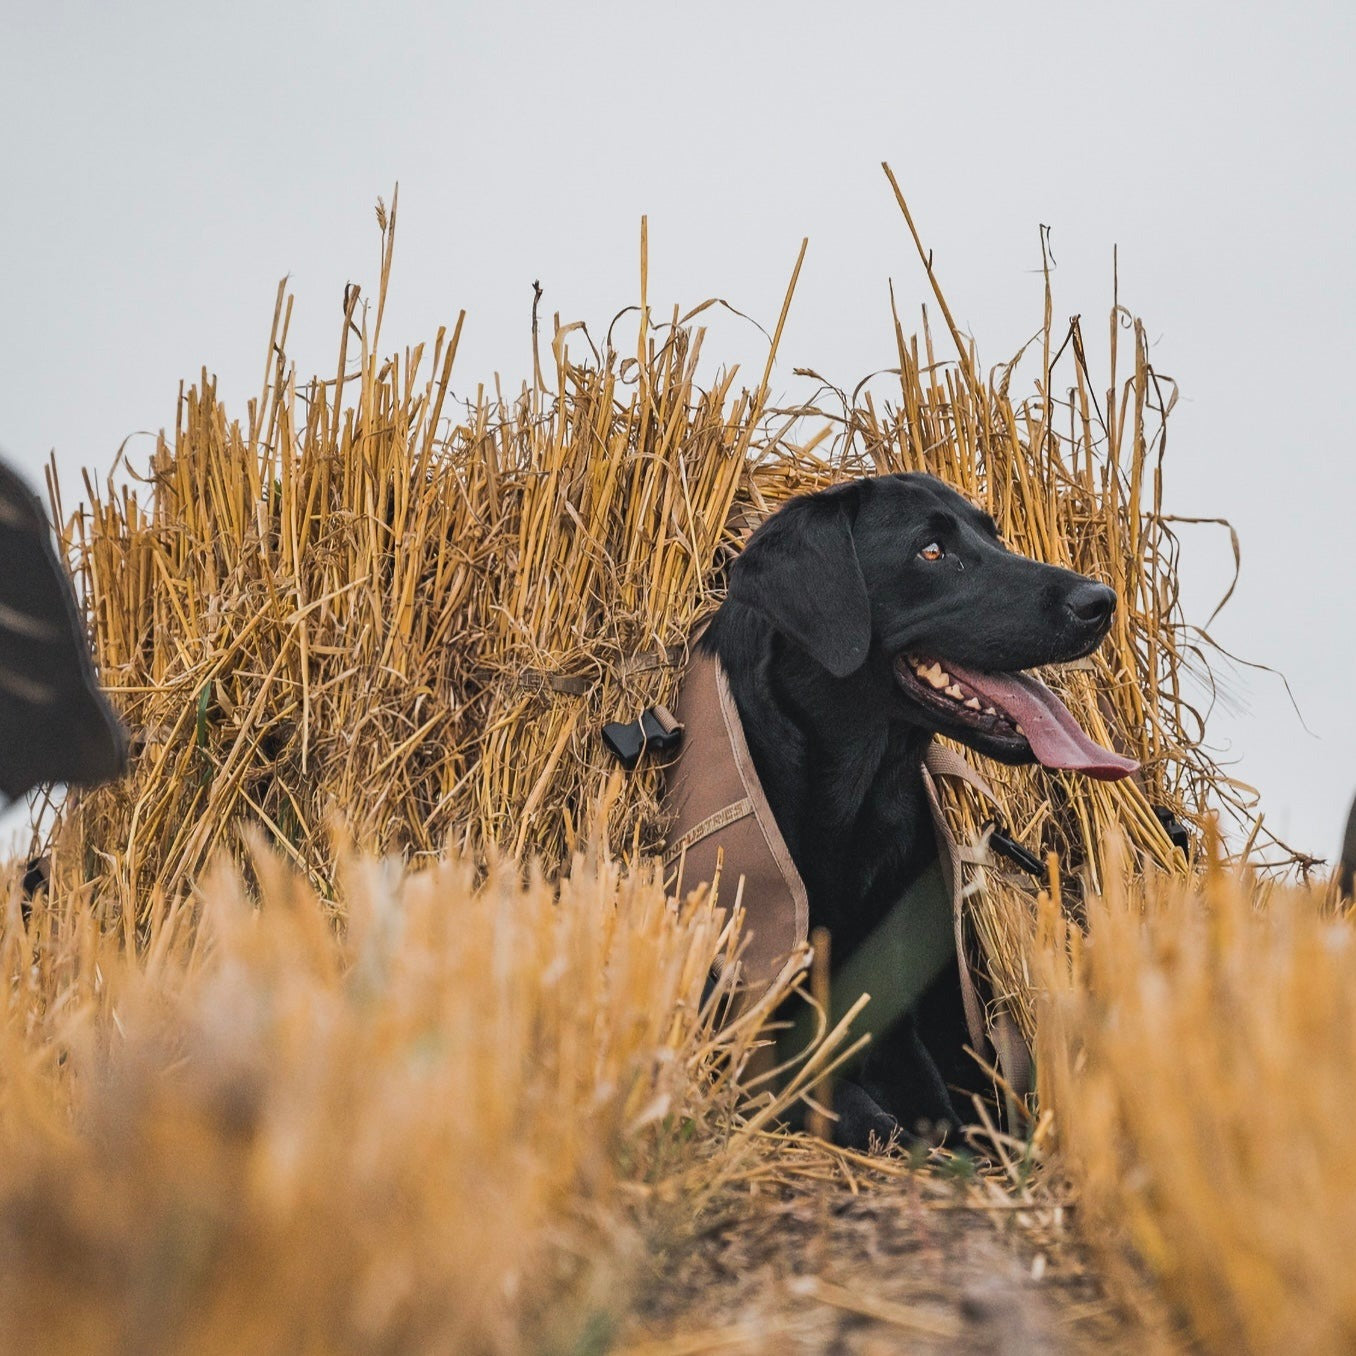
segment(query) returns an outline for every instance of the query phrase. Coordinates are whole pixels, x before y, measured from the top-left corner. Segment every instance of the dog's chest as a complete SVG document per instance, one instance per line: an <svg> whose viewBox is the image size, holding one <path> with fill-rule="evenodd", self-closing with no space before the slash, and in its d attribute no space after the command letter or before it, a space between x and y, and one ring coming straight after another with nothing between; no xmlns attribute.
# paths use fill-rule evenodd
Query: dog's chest
<svg viewBox="0 0 1356 1356"><path fill-rule="evenodd" d="M784 768L765 780L769 797L807 891L812 926L825 926L834 934L836 953L845 954L868 934L936 855L935 840L921 774L924 744L915 736L882 729L856 732L856 738L806 741L794 771Z"/></svg>
<svg viewBox="0 0 1356 1356"><path fill-rule="evenodd" d="M936 855L935 840L921 775L921 751L913 740L884 738L876 749L862 754L858 767L839 770L840 778L859 778L860 795L841 798L822 818L811 850L823 866L811 872L819 888L809 887L812 920L818 911L828 915L822 920L841 935L858 930L847 923L869 930ZM817 895L823 907L817 910Z"/></svg>
<svg viewBox="0 0 1356 1356"><path fill-rule="evenodd" d="M930 733L886 716L894 690L888 664L866 666L849 680L834 680L796 650L779 642L761 623L722 611L709 633L728 675L755 769L807 893L811 925L829 927L839 956L863 939L936 855L935 840L921 771Z"/></svg>

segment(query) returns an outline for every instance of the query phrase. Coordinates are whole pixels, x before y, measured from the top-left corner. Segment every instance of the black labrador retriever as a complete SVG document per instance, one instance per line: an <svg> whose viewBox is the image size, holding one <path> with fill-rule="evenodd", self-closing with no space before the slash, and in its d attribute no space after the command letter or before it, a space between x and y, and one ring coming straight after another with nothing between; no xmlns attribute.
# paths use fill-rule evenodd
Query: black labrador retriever
<svg viewBox="0 0 1356 1356"><path fill-rule="evenodd" d="M1022 669L1085 657L1106 635L1117 602L1113 589L1078 574L1007 551L991 518L931 475L902 474L860 480L790 501L759 528L731 567L728 596L699 641L725 668L759 778L808 894L811 925L830 929L835 964L861 946L937 852L919 769L933 734L942 733L1002 762L1077 769L1099 779L1126 776L1136 764L1094 744L1055 695ZM946 1085L977 1087L979 1071L968 1055L956 967L951 965L908 1018L875 1042L856 1081L839 1085L837 1139L855 1148L924 1122L950 1128L960 1123Z"/></svg>

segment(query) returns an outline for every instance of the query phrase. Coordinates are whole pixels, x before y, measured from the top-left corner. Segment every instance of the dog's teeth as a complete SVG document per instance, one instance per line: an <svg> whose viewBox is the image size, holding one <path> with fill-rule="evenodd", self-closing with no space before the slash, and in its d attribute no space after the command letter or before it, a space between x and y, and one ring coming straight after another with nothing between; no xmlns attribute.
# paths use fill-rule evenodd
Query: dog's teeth
<svg viewBox="0 0 1356 1356"><path fill-rule="evenodd" d="M920 667L917 674L936 690L943 690L951 680L950 675L943 670L939 662L934 662L930 667Z"/></svg>
<svg viewBox="0 0 1356 1356"><path fill-rule="evenodd" d="M977 711L981 710L981 703L977 697L971 697L963 703L969 709Z"/></svg>
<svg viewBox="0 0 1356 1356"><path fill-rule="evenodd" d="M990 705L987 705L983 708L984 714L996 716L998 714L997 709Z"/></svg>
<svg viewBox="0 0 1356 1356"><path fill-rule="evenodd" d="M1014 727L1018 735L1025 738L1025 732L1020 724L1014 724Z"/></svg>
<svg viewBox="0 0 1356 1356"><path fill-rule="evenodd" d="M964 691L960 686L953 683L949 685L944 689L947 696L959 701L964 698Z"/></svg>

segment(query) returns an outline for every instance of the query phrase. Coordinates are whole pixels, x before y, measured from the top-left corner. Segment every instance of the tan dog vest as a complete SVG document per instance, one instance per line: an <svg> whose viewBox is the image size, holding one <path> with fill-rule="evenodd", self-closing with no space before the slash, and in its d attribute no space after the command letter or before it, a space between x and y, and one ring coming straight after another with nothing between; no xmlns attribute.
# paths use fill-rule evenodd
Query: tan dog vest
<svg viewBox="0 0 1356 1356"><path fill-rule="evenodd" d="M682 752L668 779L664 808L672 820L664 861L671 889L681 880L694 884L715 879L718 868L726 880L743 880L740 902L745 914L746 946L741 959L741 982L756 993L774 982L788 956L808 940L809 922L807 893L759 782L725 673L715 657L694 648L673 713L684 728ZM934 743L929 746L922 774L935 835L944 886L951 902L962 996L973 1048L987 1058L995 1046L1006 1077L1020 1094L1030 1082L1030 1058L1007 1012L998 1012L991 1031L967 958L964 916L962 863L986 864L988 852L961 846L945 821L936 778L960 778L997 806L997 799L985 780L957 753Z"/></svg>

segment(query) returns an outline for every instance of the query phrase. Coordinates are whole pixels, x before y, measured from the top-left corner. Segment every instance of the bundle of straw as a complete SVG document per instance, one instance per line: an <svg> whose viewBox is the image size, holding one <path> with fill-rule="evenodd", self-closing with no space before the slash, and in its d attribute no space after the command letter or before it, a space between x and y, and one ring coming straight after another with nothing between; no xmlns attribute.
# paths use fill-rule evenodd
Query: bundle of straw
<svg viewBox="0 0 1356 1356"><path fill-rule="evenodd" d="M150 492L85 483L90 505L66 526L90 606L100 668L137 737L134 774L123 784L70 803L52 838L57 881L93 880L111 912L133 920L157 895L180 898L243 819L258 824L323 889L332 869L327 822L336 811L369 846L429 859L460 839L558 863L579 845L581 816L614 768L597 733L604 722L673 693L681 644L710 598L709 577L755 459L768 451L761 424L768 385L732 394L733 373L704 390L695 381L702 336L676 314L672 325L652 330L644 307L635 359L609 349L590 365L575 362L566 345L571 327L556 329L553 393L532 386L512 400L480 390L454 421L446 414L459 327L436 337L427 381L422 345L390 360L377 355L393 242L394 214L382 216L383 265L373 327L351 292L336 376L300 387L283 356L292 304L280 287L263 393L244 424L228 420L209 379L183 397L173 438L162 435L145 482ZM614 831L617 845L658 847L657 772L649 768L631 781ZM359 335L356 372L350 373L350 335Z"/></svg>

